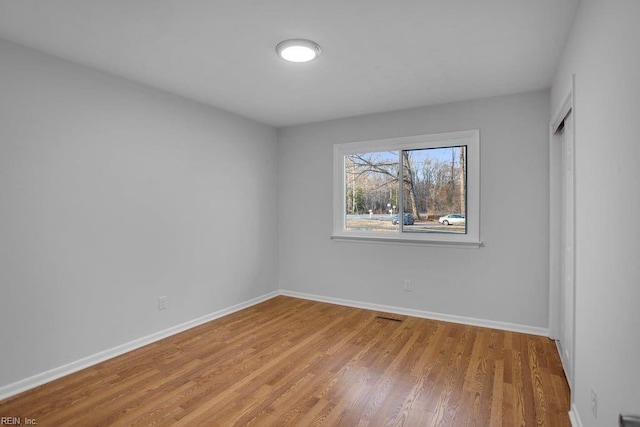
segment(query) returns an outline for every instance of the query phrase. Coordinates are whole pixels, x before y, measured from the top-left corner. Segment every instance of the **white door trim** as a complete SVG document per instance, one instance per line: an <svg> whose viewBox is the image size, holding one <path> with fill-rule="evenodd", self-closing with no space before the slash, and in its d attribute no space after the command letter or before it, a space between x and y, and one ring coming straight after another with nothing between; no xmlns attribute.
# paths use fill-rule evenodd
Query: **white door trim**
<svg viewBox="0 0 640 427"><path fill-rule="evenodd" d="M561 338L560 334L562 318L561 293L564 289L561 284L562 276L562 260L561 251L565 251L561 244L563 228L561 224L565 220L562 216L562 163L563 135L561 131L566 117L572 113L571 128L572 140L568 142L572 145L573 156L575 160L575 75L574 74L570 90L550 122L549 155L549 216L548 220L549 228L549 337L557 340ZM574 286L574 291L572 304L573 326L567 338L570 342L568 347L571 349L570 360L565 360L564 354L561 356L569 385L573 390L573 370L575 358L575 285L576 281L575 270L575 189L573 199L569 202L573 207L573 216L569 221L573 229L573 269L572 274ZM571 170L574 190L576 185L575 161L574 159Z"/></svg>
<svg viewBox="0 0 640 427"><path fill-rule="evenodd" d="M560 339L560 273L560 237L561 227L558 219L561 215L561 186L562 178L561 174L562 152L562 134L557 131L567 116L572 110L573 97L570 91L550 123L549 129L550 133L549 138L549 215L548 219L549 229L549 318L549 338Z"/></svg>
<svg viewBox="0 0 640 427"><path fill-rule="evenodd" d="M561 173L562 163L562 134L558 131L564 120L572 110L573 95L571 90L557 112L552 118L549 128L549 215L548 219L549 229L549 310L548 315L549 337L556 340L560 338L560 277L561 273L560 256L560 234L562 229L559 220L562 210L561 189L562 177Z"/></svg>

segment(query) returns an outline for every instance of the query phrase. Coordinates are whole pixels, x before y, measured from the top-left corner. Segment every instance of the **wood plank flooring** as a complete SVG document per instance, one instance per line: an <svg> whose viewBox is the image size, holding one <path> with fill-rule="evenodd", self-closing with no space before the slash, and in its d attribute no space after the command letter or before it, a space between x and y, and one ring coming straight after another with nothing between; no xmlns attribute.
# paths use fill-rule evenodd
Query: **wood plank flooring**
<svg viewBox="0 0 640 427"><path fill-rule="evenodd" d="M94 366L0 402L0 416L34 419L39 426L175 425L182 426L448 426L569 426L569 391L554 342L542 337L389 314L280 296Z"/></svg>

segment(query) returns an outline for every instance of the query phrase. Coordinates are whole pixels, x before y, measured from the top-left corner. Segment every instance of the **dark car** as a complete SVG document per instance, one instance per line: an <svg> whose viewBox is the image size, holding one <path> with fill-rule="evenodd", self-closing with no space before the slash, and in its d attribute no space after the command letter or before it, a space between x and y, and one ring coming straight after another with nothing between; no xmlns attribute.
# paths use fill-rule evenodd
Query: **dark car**
<svg viewBox="0 0 640 427"><path fill-rule="evenodd" d="M403 215L403 225L413 225L414 223L414 218L413 214L406 212ZM399 223L399 216L400 215L396 214L392 217L392 224L394 224L395 225Z"/></svg>

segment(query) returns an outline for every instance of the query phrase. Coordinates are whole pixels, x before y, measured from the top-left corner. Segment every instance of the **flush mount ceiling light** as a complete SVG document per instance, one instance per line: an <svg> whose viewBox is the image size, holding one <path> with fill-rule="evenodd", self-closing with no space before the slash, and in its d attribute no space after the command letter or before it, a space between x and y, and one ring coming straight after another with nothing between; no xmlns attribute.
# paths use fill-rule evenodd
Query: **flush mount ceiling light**
<svg viewBox="0 0 640 427"><path fill-rule="evenodd" d="M300 63L312 61L318 57L321 51L320 46L316 43L312 41L303 39L290 39L280 42L276 47L276 52L281 58L290 62Z"/></svg>

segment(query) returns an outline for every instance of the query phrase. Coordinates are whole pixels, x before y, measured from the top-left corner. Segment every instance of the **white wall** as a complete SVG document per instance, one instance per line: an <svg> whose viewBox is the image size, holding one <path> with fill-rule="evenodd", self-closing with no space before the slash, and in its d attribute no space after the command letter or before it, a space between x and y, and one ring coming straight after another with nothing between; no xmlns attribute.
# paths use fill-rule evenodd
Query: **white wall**
<svg viewBox="0 0 640 427"><path fill-rule="evenodd" d="M281 131L279 150L280 174L280 287L285 290L358 301L543 328L548 327L548 143L549 95L547 90L529 93L372 115L287 128ZM332 224L332 148L334 143L472 129L481 129L481 239L486 246L478 249L447 248L365 243L344 243L330 240ZM414 292L403 292L403 278L413 279Z"/></svg>
<svg viewBox="0 0 640 427"><path fill-rule="evenodd" d="M0 343L0 387L8 384L249 299L277 290L277 131L270 127L0 40ZM156 297L167 294L170 309L158 312Z"/></svg>
<svg viewBox="0 0 640 427"><path fill-rule="evenodd" d="M640 414L640 224L640 120L640 3L636 0L582 0L552 91L552 110L557 110L570 89L571 75L575 73L576 217L576 297L575 400L577 415L584 426L616 426L619 412ZM597 419L591 414L591 388L597 392L598 410ZM619 216L621 220L611 221L612 216Z"/></svg>

